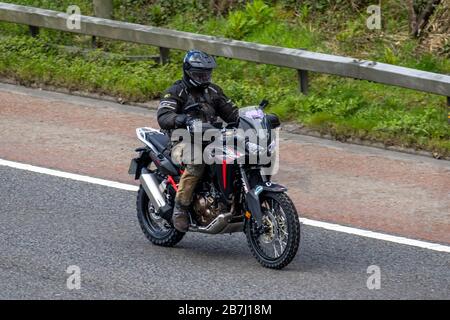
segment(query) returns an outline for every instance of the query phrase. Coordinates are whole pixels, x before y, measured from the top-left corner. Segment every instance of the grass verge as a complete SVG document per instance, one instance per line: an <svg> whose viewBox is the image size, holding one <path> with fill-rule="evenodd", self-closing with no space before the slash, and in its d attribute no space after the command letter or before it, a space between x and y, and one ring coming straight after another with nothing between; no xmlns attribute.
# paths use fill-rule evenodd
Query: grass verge
<svg viewBox="0 0 450 320"><path fill-rule="evenodd" d="M442 156L450 156L450 130L446 118L446 98L368 82L317 74L311 74L311 93L307 96L299 95L297 76L294 70L233 60L218 58L219 67L215 74L215 80L238 105L256 104L265 97L271 101L270 111L278 114L284 120L291 120L344 141L349 138L357 138L405 147L427 150ZM130 11L123 7L118 10L119 18L142 23L155 21L168 28L221 36L227 36L256 42L344 55L396 64L433 72L450 73L450 63L448 58L420 51L418 42L405 36L403 20L399 19L398 24L388 23L384 32L368 34L364 27L364 15L352 14L346 23L340 24L334 19L326 20L327 14L307 11L304 7L299 11L289 10L279 5L269 6L256 0L253 6L242 6L226 15L210 16L206 15L199 21L197 11L188 9L182 14L156 18L157 12L151 11L148 16L128 16ZM32 38L27 35L27 28L0 22L0 76L11 78L24 85L43 84L115 96L127 101L144 101L157 98L175 79L181 78L181 66L182 52L172 51L170 65L160 66L151 61L129 61L125 56L157 53L157 48L101 39L101 48L84 55L79 52L68 52L57 45L74 45L87 48L90 42L90 37L47 30L43 30L38 38ZM51 2L44 4L39 4L56 10L61 6ZM337 20L349 17L349 13L338 12ZM78 1L84 10L89 10L86 1ZM105 58L104 51L115 53ZM329 30L326 34L320 30Z"/></svg>

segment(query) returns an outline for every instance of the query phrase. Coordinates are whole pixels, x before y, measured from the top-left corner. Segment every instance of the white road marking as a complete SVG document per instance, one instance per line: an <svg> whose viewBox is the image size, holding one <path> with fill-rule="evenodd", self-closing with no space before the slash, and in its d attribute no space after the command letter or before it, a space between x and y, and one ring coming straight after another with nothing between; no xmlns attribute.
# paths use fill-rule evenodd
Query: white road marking
<svg viewBox="0 0 450 320"><path fill-rule="evenodd" d="M304 218L299 218L302 224L325 229L364 237L417 247L430 250L450 253L450 246L407 238L380 233L367 230L330 223ZM70 173L26 164L0 159L0 165L9 167L58 177L84 182L120 189L130 191L137 191L138 187L134 185L126 184L113 181L90 177L88 176Z"/></svg>
<svg viewBox="0 0 450 320"><path fill-rule="evenodd" d="M306 225L325 229L349 234L375 239L401 244L418 247L431 250L443 252L450 253L450 246L447 246L435 243L428 242L402 237L385 234L357 228L344 226L336 224L330 223L304 218L300 218L300 222Z"/></svg>
<svg viewBox="0 0 450 320"><path fill-rule="evenodd" d="M137 191L138 187L136 186L107 180L76 174L40 167L35 166L21 163L4 160L0 159L0 165L33 172L54 176L73 180L95 184L114 188L131 191Z"/></svg>

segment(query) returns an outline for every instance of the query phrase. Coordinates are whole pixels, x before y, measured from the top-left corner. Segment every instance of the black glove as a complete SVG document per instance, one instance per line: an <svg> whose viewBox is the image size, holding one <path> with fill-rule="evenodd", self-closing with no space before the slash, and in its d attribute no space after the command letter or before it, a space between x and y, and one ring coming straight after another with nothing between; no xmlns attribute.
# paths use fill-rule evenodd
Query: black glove
<svg viewBox="0 0 450 320"><path fill-rule="evenodd" d="M185 128L193 125L195 118L190 117L185 114L180 114L176 116L175 120L175 124L176 128Z"/></svg>
<svg viewBox="0 0 450 320"><path fill-rule="evenodd" d="M185 127L188 119L188 116L185 114L180 114L176 116L175 121L175 127L178 128Z"/></svg>

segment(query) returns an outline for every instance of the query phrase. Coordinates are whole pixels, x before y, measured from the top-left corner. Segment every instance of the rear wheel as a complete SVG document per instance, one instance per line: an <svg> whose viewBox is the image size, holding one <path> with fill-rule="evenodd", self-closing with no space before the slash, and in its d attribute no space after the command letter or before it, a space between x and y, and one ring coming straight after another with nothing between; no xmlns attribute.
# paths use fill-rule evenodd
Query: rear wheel
<svg viewBox="0 0 450 320"><path fill-rule="evenodd" d="M156 214L154 206L151 203L143 187L140 186L137 197L137 217L142 230L145 235L153 244L161 246L171 247L177 244L182 239L185 234L176 230L176 229L164 219Z"/></svg>
<svg viewBox="0 0 450 320"><path fill-rule="evenodd" d="M288 196L284 193L266 193L260 196L260 200L263 218L263 230L258 231L255 220L251 218L246 225L246 233L247 239L251 252L260 263L265 267L275 269L281 269L288 265L293 259L298 251L300 240L300 225L298 215L295 206Z"/></svg>

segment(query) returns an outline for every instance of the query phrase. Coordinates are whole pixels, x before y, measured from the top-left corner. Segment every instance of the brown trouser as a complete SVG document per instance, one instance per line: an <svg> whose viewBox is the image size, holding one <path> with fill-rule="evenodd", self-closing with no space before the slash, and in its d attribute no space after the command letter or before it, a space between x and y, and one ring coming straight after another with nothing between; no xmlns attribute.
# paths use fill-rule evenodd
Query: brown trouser
<svg viewBox="0 0 450 320"><path fill-rule="evenodd" d="M192 150L189 148L187 148L186 144L181 142L174 144L171 152L172 160L177 164L185 163L185 170L181 177L179 182L178 189L175 199L175 204L185 207L189 206L191 204L194 191L196 186L198 182L202 177L204 171L205 165L203 164L193 164L194 155L187 154L187 150Z"/></svg>

